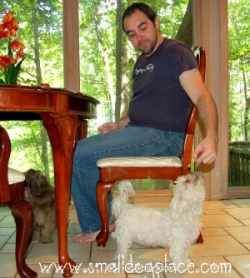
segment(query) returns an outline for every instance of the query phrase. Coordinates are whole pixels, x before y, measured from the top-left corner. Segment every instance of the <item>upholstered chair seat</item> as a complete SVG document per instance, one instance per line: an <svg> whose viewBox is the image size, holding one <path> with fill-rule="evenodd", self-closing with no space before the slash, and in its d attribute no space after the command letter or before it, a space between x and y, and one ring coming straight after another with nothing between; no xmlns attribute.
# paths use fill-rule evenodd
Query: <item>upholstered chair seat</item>
<svg viewBox="0 0 250 278"><path fill-rule="evenodd" d="M107 158L101 159L97 161L97 165L99 168L108 167L180 167L182 166L182 162L180 158L178 157L113 157L111 158Z"/></svg>
<svg viewBox="0 0 250 278"><path fill-rule="evenodd" d="M12 168L8 168L8 177L9 185L14 185L12 184L20 183L25 181L25 177L23 173L19 171Z"/></svg>
<svg viewBox="0 0 250 278"><path fill-rule="evenodd" d="M16 226L16 248L15 252L16 262L16 266L19 277L26 278L32 278L37 277L37 273L32 270L26 263L25 259L27 254L27 249L30 241L32 230L33 217L32 208L31 204L25 199L25 177L23 173L8 167L9 159L11 151L11 146L9 137L7 131L0 125L0 206L8 206L10 209L15 220Z"/></svg>

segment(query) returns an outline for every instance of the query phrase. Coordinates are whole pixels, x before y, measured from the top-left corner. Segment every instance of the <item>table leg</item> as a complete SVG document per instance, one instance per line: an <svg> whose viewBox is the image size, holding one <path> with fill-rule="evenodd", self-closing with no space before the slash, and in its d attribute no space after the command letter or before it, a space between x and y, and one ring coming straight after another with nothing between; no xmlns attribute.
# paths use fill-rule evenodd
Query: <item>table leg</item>
<svg viewBox="0 0 250 278"><path fill-rule="evenodd" d="M88 124L87 120L83 120L79 119L78 122L78 138L76 139L82 139L88 136L87 135Z"/></svg>
<svg viewBox="0 0 250 278"><path fill-rule="evenodd" d="M44 113L42 116L43 123L48 133L51 142L54 164L55 179L56 207L57 230L58 234L58 246L59 264L65 266L64 276L68 277L71 276L70 265L75 263L70 258L68 254L67 234L68 222L68 212L70 196L70 191L72 168L72 164L73 152L75 144L78 122L78 117L73 115L66 115L48 114Z"/></svg>

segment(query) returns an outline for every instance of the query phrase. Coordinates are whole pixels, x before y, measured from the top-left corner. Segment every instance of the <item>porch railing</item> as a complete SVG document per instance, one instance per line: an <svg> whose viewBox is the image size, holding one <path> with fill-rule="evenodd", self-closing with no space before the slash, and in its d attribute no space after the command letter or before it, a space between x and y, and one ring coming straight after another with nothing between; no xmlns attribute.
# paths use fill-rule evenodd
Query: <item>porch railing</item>
<svg viewBox="0 0 250 278"><path fill-rule="evenodd" d="M229 164L229 186L250 186L250 143L240 142L233 142L235 143L230 143Z"/></svg>

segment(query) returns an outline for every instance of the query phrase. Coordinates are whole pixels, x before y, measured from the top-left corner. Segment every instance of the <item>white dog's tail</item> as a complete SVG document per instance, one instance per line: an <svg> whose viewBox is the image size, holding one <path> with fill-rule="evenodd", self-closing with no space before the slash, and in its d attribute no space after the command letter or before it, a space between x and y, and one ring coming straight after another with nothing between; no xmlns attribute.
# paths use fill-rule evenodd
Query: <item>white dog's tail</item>
<svg viewBox="0 0 250 278"><path fill-rule="evenodd" d="M119 192L118 196L115 197L112 203L112 215L117 219L120 214L124 208L129 206L128 201L129 197L135 195L135 192L133 187L130 181L126 180L122 181L121 180L118 184L118 192Z"/></svg>

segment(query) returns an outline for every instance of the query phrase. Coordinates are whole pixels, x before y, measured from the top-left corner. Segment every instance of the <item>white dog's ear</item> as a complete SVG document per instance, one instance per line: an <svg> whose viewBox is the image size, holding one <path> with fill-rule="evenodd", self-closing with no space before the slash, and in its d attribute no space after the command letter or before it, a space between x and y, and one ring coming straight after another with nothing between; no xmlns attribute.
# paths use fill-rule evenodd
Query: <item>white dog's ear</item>
<svg viewBox="0 0 250 278"><path fill-rule="evenodd" d="M181 200L181 194L180 189L181 189L179 184L175 184L177 185L173 186L173 197L171 202L171 206L176 209L176 208L178 204Z"/></svg>
<svg viewBox="0 0 250 278"><path fill-rule="evenodd" d="M173 220L174 219L178 219L184 212L184 206L181 194L177 194L179 193L175 194L170 204L170 208Z"/></svg>
<svg viewBox="0 0 250 278"><path fill-rule="evenodd" d="M177 181L174 186L173 191L173 197L170 204L170 207L172 211L172 217L176 219L177 218L185 212L185 201L183 198L183 191L185 191L185 185L183 182L183 178L182 178L178 180Z"/></svg>

